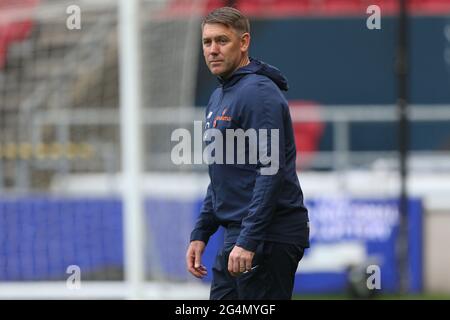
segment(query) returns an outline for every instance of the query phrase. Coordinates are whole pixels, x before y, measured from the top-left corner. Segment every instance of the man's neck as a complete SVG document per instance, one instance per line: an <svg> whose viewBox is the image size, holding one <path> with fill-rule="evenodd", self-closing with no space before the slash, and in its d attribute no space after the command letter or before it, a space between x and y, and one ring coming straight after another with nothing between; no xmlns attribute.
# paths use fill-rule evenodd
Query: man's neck
<svg viewBox="0 0 450 320"><path fill-rule="evenodd" d="M235 71L238 69L247 65L250 64L250 60L248 56L246 56L241 62L238 67L237 67Z"/></svg>
<svg viewBox="0 0 450 320"><path fill-rule="evenodd" d="M239 69L250 64L250 60L248 56L245 56L241 61L239 64L232 72L225 76L221 77L224 80L228 79L228 78L232 75Z"/></svg>

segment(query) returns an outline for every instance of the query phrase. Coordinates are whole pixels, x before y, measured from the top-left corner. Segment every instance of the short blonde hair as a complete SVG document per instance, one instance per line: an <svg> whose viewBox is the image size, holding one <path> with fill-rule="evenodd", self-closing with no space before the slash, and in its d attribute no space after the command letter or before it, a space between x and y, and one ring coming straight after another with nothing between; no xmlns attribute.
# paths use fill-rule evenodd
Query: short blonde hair
<svg viewBox="0 0 450 320"><path fill-rule="evenodd" d="M245 16L238 10L234 8L230 7L223 7L216 9L209 13L204 19L202 23L202 30L205 24L212 24L217 23L225 25L234 29L240 34L246 33L250 33L250 26L249 19Z"/></svg>

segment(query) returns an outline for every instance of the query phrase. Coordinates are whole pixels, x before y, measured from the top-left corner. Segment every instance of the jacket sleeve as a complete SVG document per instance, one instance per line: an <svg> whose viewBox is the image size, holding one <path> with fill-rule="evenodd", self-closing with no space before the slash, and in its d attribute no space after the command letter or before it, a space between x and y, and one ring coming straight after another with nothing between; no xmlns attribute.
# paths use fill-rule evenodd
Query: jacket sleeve
<svg viewBox="0 0 450 320"><path fill-rule="evenodd" d="M203 241L206 245L208 243L209 239L217 230L220 225L218 219L214 216L213 199L214 196L211 184L209 184L206 195L203 202L198 219L197 218L196 224L192 232L191 231L190 241L199 240Z"/></svg>
<svg viewBox="0 0 450 320"><path fill-rule="evenodd" d="M245 94L244 102L244 106L241 113L241 123L244 130L252 129L256 129L258 134L258 150L267 148L267 154L271 154L269 163L263 159L258 151L257 174L248 215L243 219L241 231L236 243L239 246L247 250L255 252L259 242L263 240L266 231L271 221L276 208L277 198L283 182L283 172L285 165L285 152L284 113L287 108L287 102L277 88L274 87L270 80L269 84L263 82L254 85L250 88L252 91ZM266 129L267 135L267 142L261 141L261 129Z"/></svg>

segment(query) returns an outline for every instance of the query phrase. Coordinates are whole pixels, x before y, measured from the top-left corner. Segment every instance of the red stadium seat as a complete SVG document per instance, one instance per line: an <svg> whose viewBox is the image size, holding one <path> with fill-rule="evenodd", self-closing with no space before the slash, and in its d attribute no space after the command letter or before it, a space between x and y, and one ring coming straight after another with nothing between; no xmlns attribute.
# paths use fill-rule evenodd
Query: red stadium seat
<svg viewBox="0 0 450 320"><path fill-rule="evenodd" d="M237 8L246 14L251 15L276 16L304 15L308 13L310 6L310 0L239 0L237 3Z"/></svg>
<svg viewBox="0 0 450 320"><path fill-rule="evenodd" d="M183 16L191 14L193 9L197 8L201 11L200 14L205 15L215 9L220 7L227 6L230 2L226 0L205 0L197 5L191 0L170 0L166 10L163 10L160 14L164 16Z"/></svg>
<svg viewBox="0 0 450 320"><path fill-rule="evenodd" d="M205 10L205 13L208 13L213 10L217 8L218 8L229 5L228 4L228 2L224 0L208 0L207 3Z"/></svg>
<svg viewBox="0 0 450 320"><path fill-rule="evenodd" d="M379 6L382 14L389 14L387 15L397 14L399 6L398 1L399 0L381 0L379 1L374 1L373 5L374 4L375 4ZM368 1L371 2L373 1Z"/></svg>
<svg viewBox="0 0 450 320"><path fill-rule="evenodd" d="M413 14L429 14L433 15L442 14L446 12L450 12L450 1L448 0L420 0L422 1L414 0L410 0L410 6L409 8Z"/></svg>
<svg viewBox="0 0 450 320"><path fill-rule="evenodd" d="M398 13L399 7L398 0L236 0L232 1L222 0L205 0L202 6L202 13L205 14L216 8L224 6L230 3L234 3L237 8L247 15L252 16L277 17L290 16L302 16L307 15L320 16L365 15L367 7L371 5L378 5L381 9L382 14L394 15ZM411 14L441 14L450 12L450 0L407 0L408 9ZM192 1L186 0L172 0L169 5L171 14L184 15L192 9L193 5Z"/></svg>
<svg viewBox="0 0 450 320"><path fill-rule="evenodd" d="M325 124L320 119L319 106L316 102L308 101L298 100L296 101L289 101L291 115L294 115L297 111L304 112L316 119L309 122L299 122L293 121L293 126L296 146L297 154L297 165L298 169L302 169L308 167L319 148L319 144L325 128Z"/></svg>
<svg viewBox="0 0 450 320"><path fill-rule="evenodd" d="M322 14L329 15L338 15L359 14L365 14L365 8L363 1L359 0L323 0L317 3L320 4L320 10Z"/></svg>
<svg viewBox="0 0 450 320"><path fill-rule="evenodd" d="M9 46L12 42L24 40L30 33L33 26L33 23L31 19L28 19L20 21L9 21L3 22L6 20L4 18L0 18L0 70L3 68L6 62L6 56ZM0 0L0 17L3 14L8 15L8 11L14 9L27 10L31 10L38 4L39 0Z"/></svg>

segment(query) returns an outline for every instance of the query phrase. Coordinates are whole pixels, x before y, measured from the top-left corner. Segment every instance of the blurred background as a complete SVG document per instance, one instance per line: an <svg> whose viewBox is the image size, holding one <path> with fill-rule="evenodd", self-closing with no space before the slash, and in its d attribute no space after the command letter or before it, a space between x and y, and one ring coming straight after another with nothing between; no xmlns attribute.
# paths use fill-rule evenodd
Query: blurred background
<svg viewBox="0 0 450 320"><path fill-rule="evenodd" d="M311 218L311 244L299 266L295 284L295 298L450 298L450 162L450 0L407 0L406 48L402 51L398 0L92 0L0 0L0 298L110 298L207 299L210 279L196 280L185 271L185 250L209 181L206 165L173 164L171 133L179 127L194 132L194 121L202 121L208 98L218 83L205 66L201 50L201 19L213 8L234 5L251 19L251 56L278 67L289 80L290 90L286 93L294 125L297 152L297 170ZM402 181L399 172L399 97L401 93L398 52L406 52L407 132L407 211L403 216L399 209ZM209 270L223 234L221 229L210 241L204 259ZM373 12L366 9L373 4L380 8L380 29L368 29L367 20ZM134 145L142 156L133 166ZM379 266L379 273L370 271L369 265ZM131 124L126 115L136 115ZM377 287L371 290L368 281Z"/></svg>

